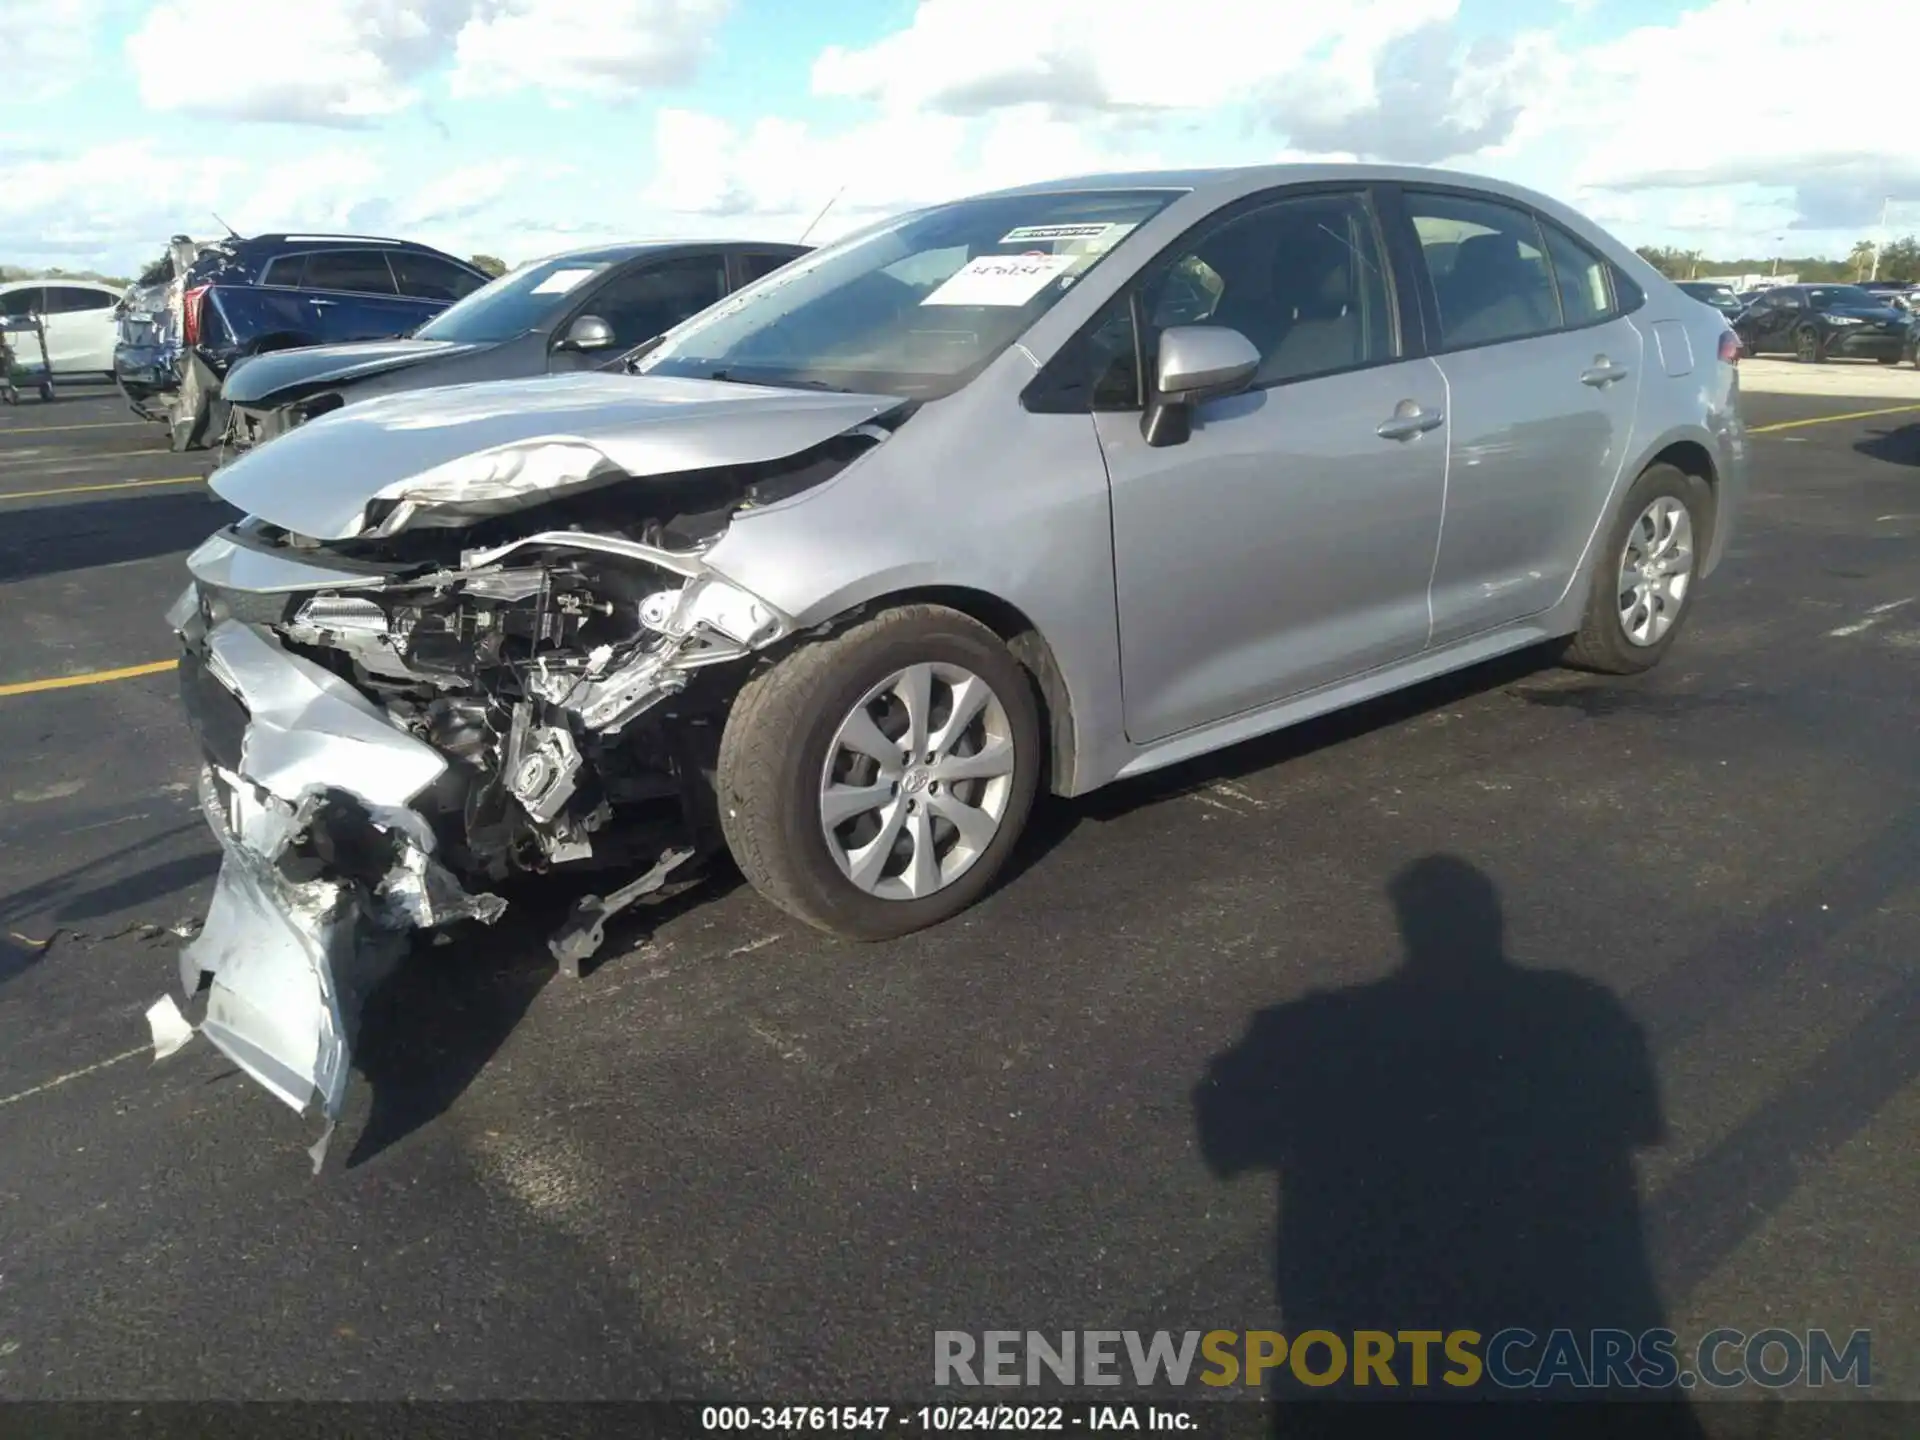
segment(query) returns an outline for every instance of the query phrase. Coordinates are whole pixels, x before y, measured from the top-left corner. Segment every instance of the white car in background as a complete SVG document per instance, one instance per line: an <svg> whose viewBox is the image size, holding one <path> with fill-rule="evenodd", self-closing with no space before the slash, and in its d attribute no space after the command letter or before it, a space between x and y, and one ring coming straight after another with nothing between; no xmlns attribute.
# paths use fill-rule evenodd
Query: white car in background
<svg viewBox="0 0 1920 1440"><path fill-rule="evenodd" d="M102 282L73 279L37 279L0 283L0 317L17 318L38 312L45 320L48 358L55 375L112 375L116 340L115 307L122 292ZM38 357L30 344L21 354L37 365Z"/></svg>

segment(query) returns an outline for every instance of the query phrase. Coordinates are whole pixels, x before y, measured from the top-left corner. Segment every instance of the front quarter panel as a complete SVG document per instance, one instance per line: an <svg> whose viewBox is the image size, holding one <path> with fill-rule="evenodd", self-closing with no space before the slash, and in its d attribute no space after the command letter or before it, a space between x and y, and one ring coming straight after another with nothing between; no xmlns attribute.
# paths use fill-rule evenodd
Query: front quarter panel
<svg viewBox="0 0 1920 1440"><path fill-rule="evenodd" d="M924 407L886 441L825 485L775 506L741 515L707 557L716 570L811 628L853 609L933 587L982 593L1021 612L1049 646L1069 694L1074 724L1074 774L1054 776L1055 788L1069 795L1091 787L1102 757L1118 741L1119 680L1108 489L1091 416L1030 414L1019 405L1019 390L1035 374L1031 362L1015 348L962 392Z"/></svg>

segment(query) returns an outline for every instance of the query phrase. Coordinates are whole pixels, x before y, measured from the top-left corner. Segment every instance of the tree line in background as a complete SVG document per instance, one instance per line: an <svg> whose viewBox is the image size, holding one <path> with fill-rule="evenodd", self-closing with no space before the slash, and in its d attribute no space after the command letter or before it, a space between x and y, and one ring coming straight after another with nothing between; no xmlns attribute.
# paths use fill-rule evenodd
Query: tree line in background
<svg viewBox="0 0 1920 1440"><path fill-rule="evenodd" d="M1668 278L1678 280L1731 275L1796 274L1802 282L1831 282L1854 283L1871 278L1920 283L1920 237L1910 235L1887 244L1879 253L1876 274L1874 242L1857 242L1844 260L1798 257L1719 259L1670 247L1648 246L1635 247L1639 254Z"/></svg>
<svg viewBox="0 0 1920 1440"><path fill-rule="evenodd" d="M0 284L18 280L41 279L70 279L92 281L122 287L132 283L129 277L107 275L91 270L70 271L57 267L49 269L37 269L0 265Z"/></svg>

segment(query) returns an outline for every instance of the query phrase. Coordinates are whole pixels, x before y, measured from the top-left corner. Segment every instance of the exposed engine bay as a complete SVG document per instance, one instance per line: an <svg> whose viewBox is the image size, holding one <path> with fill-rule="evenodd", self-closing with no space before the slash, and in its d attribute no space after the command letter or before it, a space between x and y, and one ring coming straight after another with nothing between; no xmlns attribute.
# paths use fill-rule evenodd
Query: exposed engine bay
<svg viewBox="0 0 1920 1440"><path fill-rule="evenodd" d="M355 1019L343 997L359 992L407 930L497 917L506 906L488 887L559 868L613 879L582 899L549 946L570 974L601 945L603 921L632 903L696 883L702 862L722 847L712 779L727 711L755 656L794 633L791 619L710 569L702 557L739 514L818 486L891 435L885 424L861 422L791 456L667 475L624 476L598 464L591 485L551 485L517 502L475 486L435 503L372 497L351 538L307 537L256 515L211 537L187 561L194 580L167 617L183 642L182 695L207 758L204 803L226 855L206 928L182 955L182 984L190 997L213 976L203 1034L297 1110L318 1099L330 1123L339 1116ZM306 436L306 426L216 476L235 475Z"/></svg>

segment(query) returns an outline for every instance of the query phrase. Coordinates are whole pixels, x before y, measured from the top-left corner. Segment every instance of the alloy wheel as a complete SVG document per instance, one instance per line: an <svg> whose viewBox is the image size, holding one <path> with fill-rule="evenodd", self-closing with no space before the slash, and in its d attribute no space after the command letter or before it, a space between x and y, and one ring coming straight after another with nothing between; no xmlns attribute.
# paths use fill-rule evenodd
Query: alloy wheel
<svg viewBox="0 0 1920 1440"><path fill-rule="evenodd" d="M1694 537L1690 513L1680 500L1669 495L1655 497L1631 527L1621 559L1618 583L1618 612L1623 632L1632 644L1645 648L1661 642L1678 618L1691 583L1694 564Z"/></svg>
<svg viewBox="0 0 1920 1440"><path fill-rule="evenodd" d="M843 875L861 890L884 900L920 900L945 888L971 868L998 835L1012 795L1015 760L1013 729L1004 703L984 679L959 665L925 662L900 669L870 689L842 720L829 745L819 787L820 820L830 853Z"/></svg>

